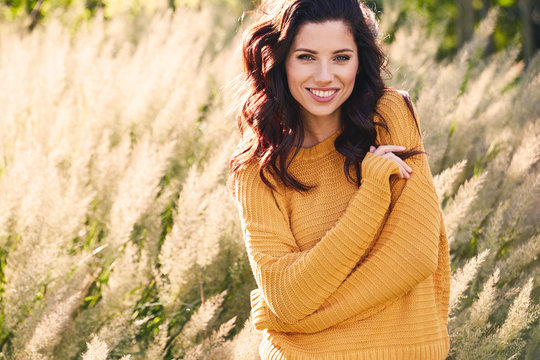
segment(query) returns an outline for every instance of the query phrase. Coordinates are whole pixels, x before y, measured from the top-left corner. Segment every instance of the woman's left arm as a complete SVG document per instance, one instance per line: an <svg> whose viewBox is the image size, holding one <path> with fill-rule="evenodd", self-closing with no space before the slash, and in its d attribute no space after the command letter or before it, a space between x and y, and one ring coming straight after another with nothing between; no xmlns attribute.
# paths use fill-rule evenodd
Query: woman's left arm
<svg viewBox="0 0 540 360"><path fill-rule="evenodd" d="M261 297L252 291L252 314L256 329L267 329L285 332L300 332L309 333L316 332L340 323L353 316L362 318L362 313L366 317L377 312L404 295L421 282L433 274L437 268L439 244L442 222L442 217L426 155L420 154L405 160L413 170L409 179L401 179L405 184L401 193L395 203L373 248L365 259L324 303L317 311L295 323L285 324L269 312ZM396 144L424 151L420 133L415 119L399 93L393 93L382 100L389 103L381 113L387 119L392 140Z"/></svg>

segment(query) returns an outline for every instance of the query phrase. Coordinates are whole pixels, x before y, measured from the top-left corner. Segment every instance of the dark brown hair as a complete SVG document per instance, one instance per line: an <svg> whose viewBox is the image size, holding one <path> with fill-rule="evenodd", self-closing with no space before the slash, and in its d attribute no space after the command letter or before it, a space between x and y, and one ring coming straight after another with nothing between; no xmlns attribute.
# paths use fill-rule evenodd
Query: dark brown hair
<svg viewBox="0 0 540 360"><path fill-rule="evenodd" d="M301 191L307 191L313 187L301 183L288 172L288 167L303 143L304 132L297 101L293 98L288 87L285 68L286 56L300 27L306 23L321 23L326 21L341 20L349 27L358 49L359 69L351 95L341 106L341 117L342 131L334 143L335 149L345 157L344 170L347 179L360 185L361 175L361 163L371 145L375 145L376 135L375 125L388 129L382 117L382 123L373 121L377 103L385 88L381 73L386 71L387 59L377 43L378 26L373 12L363 2L356 0L284 0L263 3L258 10L263 14L260 20L244 33L243 48L244 77L242 86L246 92L238 119L238 124L242 138L230 163L229 170L231 177L244 165L255 161L259 163L259 173L264 183L271 188L275 189L265 175L265 169L286 186ZM419 151L411 150L395 154L404 159L419 153ZM351 167L357 176L355 180L350 174ZM406 97L406 103L412 111L411 101ZM289 156L294 146L297 152Z"/></svg>

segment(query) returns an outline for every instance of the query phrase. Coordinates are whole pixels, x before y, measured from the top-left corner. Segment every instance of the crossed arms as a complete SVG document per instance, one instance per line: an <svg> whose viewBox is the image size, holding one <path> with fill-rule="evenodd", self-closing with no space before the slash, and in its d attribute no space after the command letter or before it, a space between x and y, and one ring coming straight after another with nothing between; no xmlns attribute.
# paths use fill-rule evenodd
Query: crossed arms
<svg viewBox="0 0 540 360"><path fill-rule="evenodd" d="M299 250L289 227L282 200L259 180L256 166L241 173L235 185L249 259L258 287L251 295L253 321L256 329L268 329L285 332L317 332L352 318L359 319L377 312L404 295L436 270L437 266L441 215L426 156L422 154L405 160L413 170L410 179L398 181L405 182L399 196L391 206L390 176L400 171L393 161L368 153L362 164L362 182L341 218L318 242L314 247L306 251ZM394 144L423 150L422 141L413 117L402 101L388 108L385 115ZM367 255L359 265L358 260ZM370 243L375 245L370 251Z"/></svg>

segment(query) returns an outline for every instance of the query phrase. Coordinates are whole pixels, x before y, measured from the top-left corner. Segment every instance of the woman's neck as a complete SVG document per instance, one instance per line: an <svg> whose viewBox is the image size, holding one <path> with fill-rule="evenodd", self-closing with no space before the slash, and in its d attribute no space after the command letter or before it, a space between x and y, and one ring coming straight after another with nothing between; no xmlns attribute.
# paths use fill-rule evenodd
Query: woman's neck
<svg viewBox="0 0 540 360"><path fill-rule="evenodd" d="M339 114L333 114L323 117L316 117L308 116L302 118L304 130L304 137L302 147L307 148L311 147L323 141L332 135L341 128L341 124Z"/></svg>

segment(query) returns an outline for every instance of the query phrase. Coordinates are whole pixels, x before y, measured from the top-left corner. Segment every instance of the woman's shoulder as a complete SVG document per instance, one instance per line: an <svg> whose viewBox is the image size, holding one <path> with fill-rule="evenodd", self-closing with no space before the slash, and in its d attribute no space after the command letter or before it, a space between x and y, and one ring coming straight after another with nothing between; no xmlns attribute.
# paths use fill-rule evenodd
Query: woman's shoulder
<svg viewBox="0 0 540 360"><path fill-rule="evenodd" d="M231 175L231 184L234 188L236 190L241 187L241 188L252 187L256 187L259 185L259 181L261 181L259 173L259 164L255 161L251 161L243 164Z"/></svg>
<svg viewBox="0 0 540 360"><path fill-rule="evenodd" d="M387 112L394 113L394 117L407 118L412 114L416 119L416 111L409 94L408 91L391 88L385 88L383 94L380 98L378 102L376 107L379 112Z"/></svg>
<svg viewBox="0 0 540 360"><path fill-rule="evenodd" d="M232 175L231 184L233 187L234 193L241 189L245 191L269 191L270 189L264 182L262 179L260 169L260 163L254 160L244 164ZM280 187L268 170L262 170L265 177L276 189Z"/></svg>
<svg viewBox="0 0 540 360"><path fill-rule="evenodd" d="M411 143L417 143L421 135L417 112L407 91L390 88L385 88L383 95L380 98L376 107L376 116L382 117L384 122L388 128L388 131L392 141L410 144Z"/></svg>

